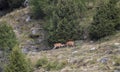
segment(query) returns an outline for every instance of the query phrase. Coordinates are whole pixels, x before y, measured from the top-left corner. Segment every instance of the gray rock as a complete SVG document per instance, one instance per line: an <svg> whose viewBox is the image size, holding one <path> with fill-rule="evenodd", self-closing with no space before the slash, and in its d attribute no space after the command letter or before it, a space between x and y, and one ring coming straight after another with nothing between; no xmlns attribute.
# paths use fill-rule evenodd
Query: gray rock
<svg viewBox="0 0 120 72"><path fill-rule="evenodd" d="M96 50L96 48L94 47L89 50L92 51Z"/></svg>
<svg viewBox="0 0 120 72"><path fill-rule="evenodd" d="M73 64L77 63L79 59L77 58L69 58L71 59L67 59L68 63Z"/></svg>
<svg viewBox="0 0 120 72"><path fill-rule="evenodd" d="M94 43L94 41L90 41L90 43Z"/></svg>
<svg viewBox="0 0 120 72"><path fill-rule="evenodd" d="M29 16L28 16L25 21L28 22L32 21L31 20L31 17Z"/></svg>
<svg viewBox="0 0 120 72"><path fill-rule="evenodd" d="M73 55L79 52L77 51L73 51L72 54Z"/></svg>
<svg viewBox="0 0 120 72"><path fill-rule="evenodd" d="M23 6L24 4L24 8L25 7L29 6L29 0L25 0Z"/></svg>
<svg viewBox="0 0 120 72"><path fill-rule="evenodd" d="M42 29L43 28L37 28L33 27L32 29L31 27L31 35L40 35L42 33L40 33Z"/></svg>
<svg viewBox="0 0 120 72"><path fill-rule="evenodd" d="M21 52L27 54L29 52L28 49L24 48L20 49L23 51Z"/></svg>
<svg viewBox="0 0 120 72"><path fill-rule="evenodd" d="M56 58L58 59L62 59L63 57L63 55L60 55Z"/></svg>
<svg viewBox="0 0 120 72"><path fill-rule="evenodd" d="M120 70L114 70L114 72L120 72Z"/></svg>
<svg viewBox="0 0 120 72"><path fill-rule="evenodd" d="M103 63L107 63L107 62L109 59L105 57L99 60L101 61L99 62Z"/></svg>
<svg viewBox="0 0 120 72"><path fill-rule="evenodd" d="M70 67L66 67L64 68L59 72L70 72L72 69Z"/></svg>
<svg viewBox="0 0 120 72"><path fill-rule="evenodd" d="M120 43L114 43L115 46L119 46L120 44Z"/></svg>
<svg viewBox="0 0 120 72"><path fill-rule="evenodd" d="M108 50L104 52L106 53L104 54L110 54L114 53L110 50Z"/></svg>

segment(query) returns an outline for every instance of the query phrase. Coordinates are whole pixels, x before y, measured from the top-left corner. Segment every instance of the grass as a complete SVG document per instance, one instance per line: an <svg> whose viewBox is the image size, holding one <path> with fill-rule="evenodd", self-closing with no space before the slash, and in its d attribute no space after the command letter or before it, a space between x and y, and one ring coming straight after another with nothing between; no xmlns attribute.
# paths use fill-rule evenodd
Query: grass
<svg viewBox="0 0 120 72"><path fill-rule="evenodd" d="M39 69L40 68L44 68L46 70L53 71L57 70L57 72L60 72L60 68L61 69L67 66L77 70L76 72L83 72L85 71L81 71L85 69L87 70L86 72L112 72L108 70L107 66L110 66L111 70L118 69L119 69L120 61L120 57L119 53L114 52L118 50L118 47L113 44L117 42L119 43L120 41L120 35L119 31L118 33L104 38L99 41L100 43L99 45L98 42L93 43L85 42L87 43L81 42L76 42L77 48L64 48L53 50L47 51L42 51L33 56L28 55L28 58L30 58L32 62L33 65L35 65L35 67ZM14 28L15 25L18 25L24 22L17 22L15 18L22 19L20 18L24 16L23 15L27 14L26 12L30 11L26 8L21 10L16 11L13 13L8 14L0 19L0 21L2 21L4 20L11 24ZM26 41L29 40L34 40L26 36L28 36L30 32L30 29L33 25L38 24L44 24L42 20L36 21L33 20L32 22L28 23L25 24L26 28L25 29L24 25L20 27L23 28L22 33L20 36L20 42L22 45L26 44ZM95 9L93 9L88 11L87 11L85 20L82 20L80 23L81 26L85 28L85 31L88 28L92 21L92 18L95 13ZM96 61L100 58L104 56L109 57L111 58L111 62L108 62L108 64L102 64ZM69 58L76 58L74 57L81 58L77 60L83 59L84 60L79 63L73 64L69 64L66 60ZM107 54L103 53L108 49L108 50L112 50L113 53L111 54ZM91 52L89 48L96 47L96 50L95 50ZM73 55L72 56L72 52L73 52L77 50L79 52ZM98 5L101 0L97 0L99 1L96 0L96 5ZM58 59L59 54L60 55L63 57L60 59ZM98 45L102 48L97 48L98 46ZM112 67L112 61L114 64ZM112 55L114 57L110 57ZM90 59L88 58L92 58L92 60ZM102 1L106 1L104 0L102 0ZM53 60L48 60L51 59ZM79 69L78 67L79 64ZM114 66L114 69L112 69L113 68ZM71 71L74 72L76 71ZM119 55L116 55L117 54Z"/></svg>
<svg viewBox="0 0 120 72"><path fill-rule="evenodd" d="M40 59L39 59L36 64L35 67L39 68L39 67L43 68L48 71L55 70L59 70L65 67L66 63L65 61L61 62L55 61L57 60L50 61L45 57Z"/></svg>

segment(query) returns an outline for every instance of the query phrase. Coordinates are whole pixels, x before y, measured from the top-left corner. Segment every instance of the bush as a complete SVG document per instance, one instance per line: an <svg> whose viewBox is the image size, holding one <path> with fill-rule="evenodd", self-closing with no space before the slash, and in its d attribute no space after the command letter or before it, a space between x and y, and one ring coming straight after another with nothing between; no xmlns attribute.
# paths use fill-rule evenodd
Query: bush
<svg viewBox="0 0 120 72"><path fill-rule="evenodd" d="M33 17L38 19L39 18L44 18L45 15L44 10L44 9L47 5L47 0L30 0L31 9Z"/></svg>
<svg viewBox="0 0 120 72"><path fill-rule="evenodd" d="M38 60L35 66L38 68L41 67L45 69L50 71L51 70L58 70L63 68L64 66L65 68L66 63L64 62L52 61L50 61L46 58L42 58Z"/></svg>
<svg viewBox="0 0 120 72"><path fill-rule="evenodd" d="M38 68L43 66L47 64L48 63L48 59L46 58L42 58L38 60L35 66Z"/></svg>
<svg viewBox="0 0 120 72"><path fill-rule="evenodd" d="M81 4L77 1L79 0L63 0L65 1L61 0L59 0L56 2L53 1L52 3L54 3L50 5L48 9L52 9L45 12L50 12L45 14L49 14L47 16L47 22L45 26L46 31L47 29L48 35L48 41L50 44L50 45L56 42L61 42L63 43L70 39L74 40L79 39L80 39L80 38L82 35L82 29L79 25L81 15L81 11L82 11L79 4Z"/></svg>
<svg viewBox="0 0 120 72"><path fill-rule="evenodd" d="M4 22L1 22L0 25L0 50L7 50L7 51L12 49L17 43L17 40L14 32L13 31L12 27L6 24L8 23Z"/></svg>
<svg viewBox="0 0 120 72"><path fill-rule="evenodd" d="M65 67L66 66L62 63L56 62L58 61L52 61L54 62L49 62L44 68L47 70L59 70Z"/></svg>
<svg viewBox="0 0 120 72"><path fill-rule="evenodd" d="M14 8L18 8L23 5L23 4L25 0L7 0L6 2L8 3L9 7L9 8L14 9Z"/></svg>
<svg viewBox="0 0 120 72"><path fill-rule="evenodd" d="M117 1L115 0L110 0L108 4L101 4L100 7L97 8L97 12L93 19L93 21L89 29L90 38L92 39L96 39L96 40L109 35L113 34L115 31L115 27L118 21L118 15L116 11L118 10L115 8L116 4Z"/></svg>
<svg viewBox="0 0 120 72"><path fill-rule="evenodd" d="M3 10L8 8L9 7L7 2L4 0L0 0L0 10Z"/></svg>
<svg viewBox="0 0 120 72"><path fill-rule="evenodd" d="M32 68L31 65L30 65L28 60L24 58L27 58L22 54L21 50L17 47L16 47L14 48L13 49L9 57L9 61L8 65L5 66L4 72L32 72Z"/></svg>
<svg viewBox="0 0 120 72"><path fill-rule="evenodd" d="M30 3L32 7L31 8L33 17L37 18L41 18L45 20L46 22L46 24L44 24L44 28L48 33L48 39L47 39L50 45L56 42L64 42L69 39L74 39L72 40L79 39L80 39L82 35L83 32L81 27L79 26L80 18L83 17L83 11L86 10L85 7L85 1L83 0L31 0Z"/></svg>

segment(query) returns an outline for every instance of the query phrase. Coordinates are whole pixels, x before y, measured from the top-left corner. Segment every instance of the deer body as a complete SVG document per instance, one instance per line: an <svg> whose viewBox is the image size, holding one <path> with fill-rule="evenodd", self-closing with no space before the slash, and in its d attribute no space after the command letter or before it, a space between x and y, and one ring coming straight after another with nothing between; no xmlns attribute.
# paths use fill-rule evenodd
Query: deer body
<svg viewBox="0 0 120 72"><path fill-rule="evenodd" d="M60 43L55 43L53 49L59 48L64 46L64 44Z"/></svg>
<svg viewBox="0 0 120 72"><path fill-rule="evenodd" d="M66 41L66 46L70 46L71 47L75 46L75 45L74 41L68 41L67 43Z"/></svg>

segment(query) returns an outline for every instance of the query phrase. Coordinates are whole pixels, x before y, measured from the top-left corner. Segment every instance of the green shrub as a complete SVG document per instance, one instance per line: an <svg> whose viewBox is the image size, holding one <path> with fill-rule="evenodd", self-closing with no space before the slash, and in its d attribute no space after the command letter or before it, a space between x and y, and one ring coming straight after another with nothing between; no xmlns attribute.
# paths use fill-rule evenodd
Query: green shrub
<svg viewBox="0 0 120 72"><path fill-rule="evenodd" d="M63 68L64 68L65 65L62 63L56 62L58 61L52 61L54 62L49 62L44 68L47 70L59 70Z"/></svg>
<svg viewBox="0 0 120 72"><path fill-rule="evenodd" d="M82 15L82 9L81 11L82 4L80 7L78 0L57 0L57 2L54 2L53 0L53 4L50 5L47 12L49 12L46 18L47 23L45 24L45 28L48 33L48 41L51 45L52 44L56 42L61 42L63 43L70 39L74 40L79 39L81 38L82 34L82 29L79 24L80 20L80 18ZM52 10L49 10L50 9Z"/></svg>
<svg viewBox="0 0 120 72"><path fill-rule="evenodd" d="M47 0L30 0L31 9L33 17L38 19L39 18L44 18L45 15L44 10L44 9L47 5Z"/></svg>
<svg viewBox="0 0 120 72"><path fill-rule="evenodd" d="M50 71L51 70L59 70L65 67L66 63L64 62L52 61L50 61L46 58L42 58L38 60L35 66L38 68L40 67Z"/></svg>
<svg viewBox="0 0 120 72"><path fill-rule="evenodd" d="M33 17L37 18L41 18L45 20L46 22L46 24L44 24L44 28L48 33L48 37L47 39L50 45L56 42L65 42L66 40L73 39L71 40L79 39L81 38L83 31L82 31L83 29L79 26L80 18L83 17L83 13L86 9L85 4L86 0L85 1L83 0L32 0L30 1L32 13Z"/></svg>
<svg viewBox="0 0 120 72"><path fill-rule="evenodd" d="M25 0L7 0L6 2L8 3L9 7L9 8L14 9L15 8L19 8L19 7L23 5L21 4L23 4Z"/></svg>
<svg viewBox="0 0 120 72"><path fill-rule="evenodd" d="M12 52L10 54L9 59L9 63L5 66L4 71L5 72L32 72L32 68L31 65L30 65L28 60L24 58L27 58L22 54L21 50L17 47L16 47L14 48L13 48Z"/></svg>
<svg viewBox="0 0 120 72"><path fill-rule="evenodd" d="M116 11L118 10L115 8L116 4L117 1L115 0L110 0L108 4L104 4L104 3L100 5L101 6L97 8L97 12L93 19L93 21L89 29L90 38L93 39L99 39L106 36L113 34L115 31L115 27L118 22L118 13Z"/></svg>
<svg viewBox="0 0 120 72"><path fill-rule="evenodd" d="M4 22L1 22L0 25L0 50L10 50L16 45L17 41L15 34L13 31L12 27L6 24L8 23Z"/></svg>
<svg viewBox="0 0 120 72"><path fill-rule="evenodd" d="M42 58L38 60L35 66L38 67L36 68L42 67L48 63L48 59L46 58Z"/></svg>

